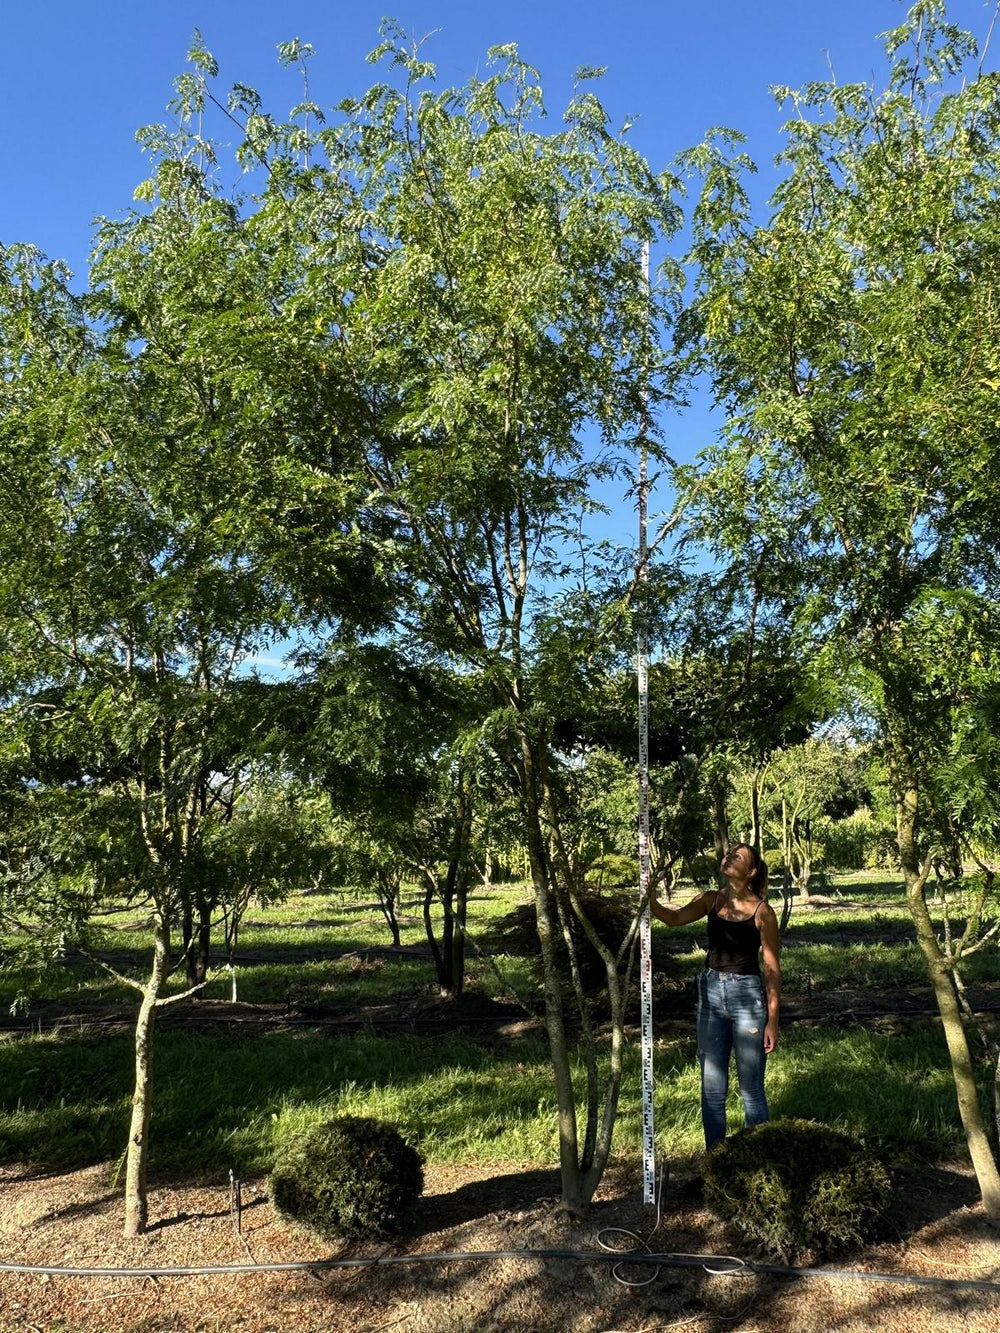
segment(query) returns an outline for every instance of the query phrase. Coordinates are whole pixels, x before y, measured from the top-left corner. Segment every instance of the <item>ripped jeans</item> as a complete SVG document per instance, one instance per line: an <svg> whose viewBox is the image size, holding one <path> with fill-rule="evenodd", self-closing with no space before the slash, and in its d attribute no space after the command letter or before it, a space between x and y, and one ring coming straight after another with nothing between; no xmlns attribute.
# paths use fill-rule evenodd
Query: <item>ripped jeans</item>
<svg viewBox="0 0 1000 1333"><path fill-rule="evenodd" d="M731 1052L735 1051L737 1071L747 1127L768 1121L769 1115L764 1086L766 1056L763 1049L764 1030L767 1020L767 1005L761 977L721 972L707 968L699 975L697 1021L698 1052L701 1071L701 1107L706 1146L710 1150L726 1136L726 1106Z"/></svg>

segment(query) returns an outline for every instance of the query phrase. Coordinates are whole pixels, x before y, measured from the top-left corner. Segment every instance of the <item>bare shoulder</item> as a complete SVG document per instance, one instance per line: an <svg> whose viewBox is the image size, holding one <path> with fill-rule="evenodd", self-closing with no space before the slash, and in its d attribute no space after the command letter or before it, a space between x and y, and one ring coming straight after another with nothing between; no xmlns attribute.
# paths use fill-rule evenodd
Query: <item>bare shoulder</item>
<svg viewBox="0 0 1000 1333"><path fill-rule="evenodd" d="M769 924L777 924L777 917L770 903L766 900L763 900L757 910L757 917L758 923L762 924L766 922Z"/></svg>
<svg viewBox="0 0 1000 1333"><path fill-rule="evenodd" d="M771 905L764 901L757 911L757 919L762 945L767 956L771 952L776 956L780 948L780 932L777 918Z"/></svg>

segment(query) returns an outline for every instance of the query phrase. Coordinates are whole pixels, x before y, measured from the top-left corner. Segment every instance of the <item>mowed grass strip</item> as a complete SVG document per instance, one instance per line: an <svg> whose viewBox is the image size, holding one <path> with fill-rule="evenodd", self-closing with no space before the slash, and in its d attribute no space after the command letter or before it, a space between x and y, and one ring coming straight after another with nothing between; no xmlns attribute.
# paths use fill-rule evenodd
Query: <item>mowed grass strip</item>
<svg viewBox="0 0 1000 1333"><path fill-rule="evenodd" d="M346 1112L389 1119L415 1138L430 1161L490 1162L500 1160L550 1163L556 1159L556 1117L548 1052L537 1030L510 1040L490 1030L425 1037L415 1033L339 1035L328 1029L270 1030L262 1033L186 1030L164 1024L157 1033L152 1164L159 1172L224 1178L229 1169L245 1174L268 1170L278 1138L315 1119ZM892 1159L938 1159L965 1155L945 1047L937 1024L890 1036L864 1030L787 1026L767 1076L772 1113L813 1118L860 1135ZM420 953L384 953L389 931L374 905L331 894L304 896L274 908L256 909L241 938L238 992L241 1001L351 1013L379 1007L404 1016L437 993L430 959ZM67 1027L43 1036L18 1034L0 1040L0 1158L57 1169L119 1158L127 1130L133 1055L130 1033L109 1036ZM928 984L914 944L900 933L908 920L898 884L845 885L845 895L869 892L872 907L835 905L793 912L783 964L789 993L863 986L885 989ZM658 1043L656 1088L658 1136L667 1156L686 1157L702 1149L693 1023L690 1035ZM126 1019L134 1014L136 995L80 961L51 968L43 979L7 967L5 1004L21 992L35 1005L47 1001L116 1005ZM504 980L470 948L466 989L506 1000L521 994L537 1009L540 999L532 957L497 959ZM639 1072L634 1047L628 1053L614 1152L634 1159L640 1142ZM657 933L671 940L673 979L689 982L704 962L703 922L682 931ZM474 936L527 897L521 885L476 895L469 914ZM148 960L141 921L106 935L107 946L125 950L142 969ZM968 979L997 979L997 952L987 948L969 960ZM422 921L409 909L403 919L403 944L425 945ZM206 990L207 998L229 999L230 979L224 974ZM742 1123L738 1094L733 1089L731 1124Z"/></svg>
<svg viewBox="0 0 1000 1333"><path fill-rule="evenodd" d="M431 1162L554 1161L557 1117L545 1043L538 1037L491 1043L460 1035L387 1037L364 1033L345 1038L308 1030L273 1032L251 1038L164 1030L157 1037L155 1105L151 1159L154 1170L223 1179L230 1168L246 1175L268 1170L278 1138L319 1118L345 1113L371 1115L390 1121L415 1139ZM963 1143L943 1040L935 1027L885 1038L862 1028L844 1032L789 1029L769 1066L768 1085L772 1114L812 1118L859 1135L890 1159L943 1159L962 1153ZM114 1160L121 1154L127 1130L132 1054L129 1037L16 1036L0 1042L0 1158L55 1170ZM657 1048L657 1135L667 1156L691 1156L702 1148L694 1041L685 1037ZM634 1048L628 1054L614 1150L620 1157L635 1157L640 1141L639 1069ZM742 1123L738 1095L733 1090L731 1124Z"/></svg>
<svg viewBox="0 0 1000 1333"><path fill-rule="evenodd" d="M236 957L238 998L249 1003L297 1002L362 1005L421 998L433 988L433 970L418 896L404 892L400 925L402 946L414 950L413 964L404 954L387 954L392 942L385 920L372 900L334 891L322 894L296 895L284 903L253 908L239 935ZM133 1004L136 993L80 954L72 953L41 971L34 962L19 966L18 937L0 938L8 953L0 970L0 1011L31 1012L51 1003L62 1007ZM119 971L144 983L151 967L153 936L143 913L122 913L116 925L91 933L90 952L107 958ZM469 927L473 942L531 894L523 885L504 885L470 894ZM233 982L226 968L220 928L213 933L212 965L219 973L203 991L206 999L229 999ZM501 990L491 969L476 966L474 945L469 945L469 975L483 974L483 988L493 995ZM176 994L187 987L182 968L169 978L164 991ZM347 955L373 952L377 957L353 959ZM525 970L516 962L512 972L520 976ZM395 980L379 958L396 971Z"/></svg>

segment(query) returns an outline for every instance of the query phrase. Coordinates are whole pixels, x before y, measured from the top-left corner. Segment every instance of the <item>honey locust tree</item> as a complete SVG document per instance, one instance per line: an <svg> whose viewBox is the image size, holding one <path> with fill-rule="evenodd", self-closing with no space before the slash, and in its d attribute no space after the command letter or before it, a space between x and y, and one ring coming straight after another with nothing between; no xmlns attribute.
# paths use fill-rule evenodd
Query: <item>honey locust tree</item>
<svg viewBox="0 0 1000 1333"><path fill-rule="evenodd" d="M339 883L374 890L396 946L400 941L397 912L403 876L422 884L424 925L443 999L457 999L463 991L468 890L475 869L478 836L491 802L486 750L481 737L481 684L473 674L444 670L437 663L414 661L392 643L333 645L313 657L308 680L302 683L299 711L303 721L294 745L298 763L329 799L336 849L333 870Z"/></svg>
<svg viewBox="0 0 1000 1333"><path fill-rule="evenodd" d="M640 243L676 226L667 180L655 177L623 138L609 132L604 111L584 87L569 108L563 131L545 132L536 75L510 48L495 51L496 75L438 94L425 85L430 69L395 44L384 51L408 76L405 91L385 87L358 111L358 205L384 240L383 261L361 273L348 328L373 400L369 457L372 479L402 516L421 595L409 605L409 627L425 648L479 676L490 708L486 730L520 797L544 974L547 1031L555 1076L563 1205L574 1212L588 1206L610 1152L621 1081L625 994L622 959L603 942L585 916L567 842L557 775L562 759L553 742L554 711L600 653L599 597L591 584L559 602L559 590L582 577L569 550L577 518L593 501L593 487L615 475L614 447L638 431L644 386L655 397L649 329L670 291L644 288L639 259ZM574 1015L587 1080L582 1106L577 1103L556 937L574 957L580 927L603 961L612 1014L608 1066L602 1070L578 966L573 968Z"/></svg>
<svg viewBox="0 0 1000 1333"><path fill-rule="evenodd" d="M716 139L690 154L689 162L706 174L697 213L694 255L701 271L694 315L728 424L722 439L685 478L692 526L723 559L761 541L787 573L800 627L823 646L828 670L857 692L876 723L895 803L898 852L914 927L942 1017L962 1121L988 1214L1000 1217L1000 1180L984 1124L956 989L956 963L937 936L926 898L927 879L941 846L944 779L956 756L955 720L982 686L966 663L990 658L1000 581L995 536L1000 518L1000 454L995 402L1000 376L1000 213L1000 76L977 67L973 40L948 24L941 0L920 0L885 41L890 67L885 88L819 82L778 96L791 109L768 223L755 223L741 180L747 160ZM940 648L949 642L963 644L962 658Z"/></svg>
<svg viewBox="0 0 1000 1333"><path fill-rule="evenodd" d="M291 889L302 866L305 842L293 819L268 856L252 828L275 830L261 793L280 768L283 687L256 679L252 661L294 630L376 620L385 602L377 572L381 558L363 499L371 486L346 464L350 395L311 350L308 313L294 301L297 248L280 228L262 232L212 187L206 146L184 137L194 107L186 103L178 136L147 135L156 168L145 206L99 233L89 295L74 299L60 270L24 248L4 253L0 282L0 346L4 359L0 431L7 497L1 516L4 726L23 790L19 808L34 828L40 871L8 877L18 890L47 873L71 926L82 927L91 908L110 900L148 906L155 943L147 980L129 980L141 997L135 1032L136 1078L126 1164L126 1233L145 1230L153 1023L179 953L206 952L212 918L246 903L247 879Z"/></svg>
<svg viewBox="0 0 1000 1333"><path fill-rule="evenodd" d="M653 411L667 387L652 331L671 311L679 280L672 270L647 287L641 276L640 246L677 228L672 179L656 175L609 122L584 72L561 128L548 128L536 74L510 46L491 52L493 74L435 92L432 68L392 24L372 60L388 67L386 78L324 125L300 114L292 131L268 121L252 96L242 151L268 163L268 190L297 232L308 289L332 364L357 387L369 485L399 522L398 543L413 581L397 629L408 650L481 681L483 729L520 801L545 971L547 1027L555 1076L563 1201L573 1211L587 1207L608 1160L620 1088L624 1037L621 962L581 921L606 966L613 1014L610 1054L602 1072L583 994L577 1019L567 1021L556 953L557 936L571 940L570 918L583 915L565 842L554 774L562 761L551 735L554 704L596 658L609 582L588 564L586 588L574 552L581 516L596 503L595 488L618 475L617 446L632 443L647 405ZM571 591L585 610L575 642L561 635L555 601ZM573 1088L572 1024L583 1032L586 1079L581 1106Z"/></svg>

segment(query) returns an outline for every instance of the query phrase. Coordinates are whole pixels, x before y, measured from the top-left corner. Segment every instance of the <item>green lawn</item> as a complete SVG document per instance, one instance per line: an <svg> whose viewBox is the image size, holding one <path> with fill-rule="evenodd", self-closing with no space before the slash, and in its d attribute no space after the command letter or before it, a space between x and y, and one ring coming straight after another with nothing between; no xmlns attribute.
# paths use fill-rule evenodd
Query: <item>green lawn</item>
<svg viewBox="0 0 1000 1333"><path fill-rule="evenodd" d="M153 1169L221 1178L231 1169L246 1174L267 1170L277 1137L312 1119L345 1111L391 1119L419 1140L429 1161L554 1161L557 1143L554 1098L543 1036L537 1027L516 1038L478 1029L428 1037L406 1030L381 1036L368 1029L349 1036L321 1026L234 1032L165 1026L157 1034ZM947 1158L964 1151L946 1052L938 1026L930 1022L917 1030L891 1037L860 1029L788 1024L767 1076L772 1113L816 1118L853 1132L894 1159ZM332 893L303 896L268 910L255 908L241 934L237 979L241 1001L315 1007L349 1016L377 1006L405 1014L414 1003L435 998L436 988L416 899L407 898L402 926L404 954L390 952L388 931L377 907ZM122 1151L131 1091L132 1051L128 1032L109 1035L67 1020L55 1031L8 1033L0 1038L0 1157L54 1169L117 1159ZM871 877L835 884L830 907L793 912L783 953L788 992L926 985L899 885ZM0 977L4 1009L26 994L33 1013L50 1003L86 1014L103 1005L130 1014L136 996L86 960L71 957L36 976L10 958ZM668 1155L689 1156L702 1145L693 1032L659 1042L656 1059L658 1137ZM498 958L502 978L470 950L467 989L510 1000L512 993L537 996L531 958ZM124 919L98 942L120 968L141 977L151 944L140 919ZM656 932L675 981L691 980L703 961L703 923L679 932ZM637 1052L629 1049L615 1152L634 1159L640 1140ZM530 894L523 885L476 894L470 906L470 930L478 936ZM997 979L997 950L989 947L970 960L969 979ZM224 974L206 991L209 998L228 999L230 979Z"/></svg>

